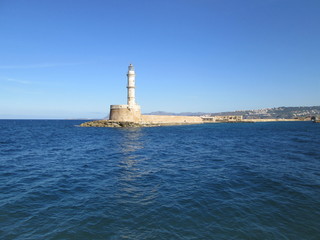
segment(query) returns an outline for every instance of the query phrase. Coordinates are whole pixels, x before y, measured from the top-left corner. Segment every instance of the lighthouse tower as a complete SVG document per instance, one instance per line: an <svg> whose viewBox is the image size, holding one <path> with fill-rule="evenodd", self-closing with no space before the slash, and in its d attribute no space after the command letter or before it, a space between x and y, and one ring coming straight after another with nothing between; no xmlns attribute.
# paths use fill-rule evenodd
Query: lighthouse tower
<svg viewBox="0 0 320 240"><path fill-rule="evenodd" d="M130 64L128 68L127 79L128 80L127 85L127 103L129 107L130 108L134 108L136 104L135 99L135 73L134 68L132 64Z"/></svg>
<svg viewBox="0 0 320 240"><path fill-rule="evenodd" d="M110 111L109 120L112 120L122 122L140 122L141 120L141 111L140 106L136 103L135 96L135 72L134 68L132 64L130 64L128 68L127 77L127 104L125 105L111 105L110 107Z"/></svg>

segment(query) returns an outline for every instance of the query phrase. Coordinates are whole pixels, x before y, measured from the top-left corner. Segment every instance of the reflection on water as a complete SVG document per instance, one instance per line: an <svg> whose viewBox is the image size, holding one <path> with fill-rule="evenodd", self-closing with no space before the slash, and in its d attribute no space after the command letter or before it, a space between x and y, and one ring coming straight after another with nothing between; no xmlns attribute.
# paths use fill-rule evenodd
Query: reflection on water
<svg viewBox="0 0 320 240"><path fill-rule="evenodd" d="M139 150L144 148L143 143L143 138L144 134L142 129L140 128L127 128L125 129L121 129L122 136L122 141L120 144L121 152L126 153L135 152Z"/></svg>
<svg viewBox="0 0 320 240"><path fill-rule="evenodd" d="M142 129L138 128L126 128L128 129L124 129L120 132L122 133L122 138L119 147L120 147L120 151L123 155L123 156L120 160L119 166L124 170L129 171L133 171L131 170L136 169L135 165L140 162L142 161L141 156L139 158L139 153L138 151L144 148L143 135Z"/></svg>
<svg viewBox="0 0 320 240"><path fill-rule="evenodd" d="M143 153L145 145L145 139L146 137L143 129L137 128L129 128L127 129L121 129L122 138L119 146L119 150L122 154L122 156L119 160L118 166L120 169L118 179L118 190L116 196L119 202L123 204L134 204L138 206L149 204L153 202L157 195L158 189L157 185L148 185L148 179L152 173L152 169L148 162L148 158L145 153Z"/></svg>

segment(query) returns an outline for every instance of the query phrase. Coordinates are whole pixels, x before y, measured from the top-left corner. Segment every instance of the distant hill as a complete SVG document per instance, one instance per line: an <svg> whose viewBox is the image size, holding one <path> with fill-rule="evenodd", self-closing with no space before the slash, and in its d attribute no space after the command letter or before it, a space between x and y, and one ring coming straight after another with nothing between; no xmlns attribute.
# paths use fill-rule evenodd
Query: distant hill
<svg viewBox="0 0 320 240"><path fill-rule="evenodd" d="M283 107L269 108L254 110L243 110L226 112L212 113L197 112L193 113L192 112L174 113L159 111L146 114L147 115L167 115L188 116L196 116L207 115L214 116L237 115L241 115L247 119L270 118L285 118L290 119L297 118L301 118L313 116L320 116L320 106L312 106L308 107Z"/></svg>

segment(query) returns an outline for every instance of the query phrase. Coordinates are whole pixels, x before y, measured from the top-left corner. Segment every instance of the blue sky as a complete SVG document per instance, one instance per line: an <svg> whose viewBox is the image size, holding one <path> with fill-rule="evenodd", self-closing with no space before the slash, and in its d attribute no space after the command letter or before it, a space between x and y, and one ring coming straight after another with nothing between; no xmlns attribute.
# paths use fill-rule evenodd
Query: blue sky
<svg viewBox="0 0 320 240"><path fill-rule="evenodd" d="M144 113L155 111L184 112L214 112L286 106L309 106L320 105L320 0L314 0L153 0L27 0L0 0L0 118L102 118L109 114L109 104L126 104L126 73L129 62L134 65L137 73L136 82L137 101L141 106Z"/></svg>

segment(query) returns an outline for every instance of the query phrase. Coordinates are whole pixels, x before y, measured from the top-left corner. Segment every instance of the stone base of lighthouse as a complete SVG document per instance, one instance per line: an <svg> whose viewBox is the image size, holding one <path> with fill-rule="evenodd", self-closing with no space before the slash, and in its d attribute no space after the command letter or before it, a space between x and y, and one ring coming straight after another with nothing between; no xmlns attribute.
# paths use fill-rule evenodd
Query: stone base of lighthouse
<svg viewBox="0 0 320 240"><path fill-rule="evenodd" d="M109 120L117 121L122 122L140 122L141 120L141 110L139 105L130 106L128 105L111 105L110 107L110 111Z"/></svg>

